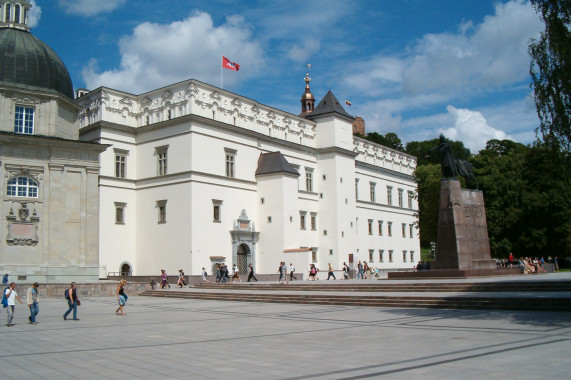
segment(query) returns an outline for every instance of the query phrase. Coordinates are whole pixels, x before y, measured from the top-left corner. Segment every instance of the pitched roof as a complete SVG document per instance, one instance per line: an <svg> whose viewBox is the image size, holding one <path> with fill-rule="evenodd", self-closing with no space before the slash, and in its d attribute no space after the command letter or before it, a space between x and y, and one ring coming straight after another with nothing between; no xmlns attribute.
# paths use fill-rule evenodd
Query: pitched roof
<svg viewBox="0 0 571 380"><path fill-rule="evenodd" d="M311 113L309 113L306 117L310 119L314 118L315 116L327 114L332 113L336 113L341 115L352 120L355 118L347 113L339 102L330 90L327 93Z"/></svg>
<svg viewBox="0 0 571 380"><path fill-rule="evenodd" d="M260 154L258 165L255 175L259 175L282 172L292 174L299 176L299 174L291 165L279 151L274 152Z"/></svg>

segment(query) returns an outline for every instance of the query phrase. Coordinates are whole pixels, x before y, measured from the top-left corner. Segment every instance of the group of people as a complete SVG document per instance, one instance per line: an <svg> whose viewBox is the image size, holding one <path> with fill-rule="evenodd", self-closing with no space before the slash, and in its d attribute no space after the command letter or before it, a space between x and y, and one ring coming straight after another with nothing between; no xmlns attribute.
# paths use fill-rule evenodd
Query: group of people
<svg viewBox="0 0 571 380"><path fill-rule="evenodd" d="M535 257L534 259L527 257L521 257L518 261L518 265L522 270L523 274L546 273L545 269L543 268L545 261L543 257L539 258Z"/></svg>
<svg viewBox="0 0 571 380"><path fill-rule="evenodd" d="M358 269L357 276L358 279L368 279L373 277L379 277L378 269L370 267L366 261L360 262L362 261L358 261L357 268Z"/></svg>
<svg viewBox="0 0 571 380"><path fill-rule="evenodd" d="M15 304L17 300L21 305L23 303L16 290L17 284L13 281L9 286L4 289L2 296L2 305L7 313L7 322L6 326L11 328L14 324ZM30 324L34 325L38 325L37 317L39 313L39 283L35 282L27 289L26 302L30 312L28 319ZM71 313L73 321L78 321L77 312L77 307L82 304L77 294L77 286L75 282L72 282L69 288L66 288L64 295L68 305L68 309L63 315L63 319L66 321ZM125 292L126 280L122 279L119 283L116 290L117 299L119 307L115 311L117 315L125 316L124 307L126 305L128 297ZM8 279L8 274L3 277Z"/></svg>

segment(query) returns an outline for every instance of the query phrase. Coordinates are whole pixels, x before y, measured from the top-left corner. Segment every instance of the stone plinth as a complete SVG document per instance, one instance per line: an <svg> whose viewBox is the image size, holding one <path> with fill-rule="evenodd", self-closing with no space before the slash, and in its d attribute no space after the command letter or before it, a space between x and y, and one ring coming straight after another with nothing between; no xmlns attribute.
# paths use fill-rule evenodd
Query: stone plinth
<svg viewBox="0 0 571 380"><path fill-rule="evenodd" d="M431 269L485 270L496 268L495 260L491 259L484 204L483 193L477 190L461 189L459 181L454 179L443 179L441 182L440 197L438 235L435 262L431 264Z"/></svg>

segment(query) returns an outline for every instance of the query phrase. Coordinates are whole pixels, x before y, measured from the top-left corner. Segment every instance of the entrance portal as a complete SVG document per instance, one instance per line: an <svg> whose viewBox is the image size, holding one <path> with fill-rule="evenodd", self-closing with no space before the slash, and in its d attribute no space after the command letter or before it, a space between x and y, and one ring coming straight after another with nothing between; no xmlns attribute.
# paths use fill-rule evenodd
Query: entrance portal
<svg viewBox="0 0 571 380"><path fill-rule="evenodd" d="M126 262L125 261L122 265L121 263L120 271L120 275L123 276L131 276L132 274L132 269L130 264Z"/></svg>
<svg viewBox="0 0 571 380"><path fill-rule="evenodd" d="M250 252L249 248L246 244L242 244L238 246L237 253L237 263L238 269L239 271L242 275L247 274L247 270L248 262L247 257Z"/></svg>

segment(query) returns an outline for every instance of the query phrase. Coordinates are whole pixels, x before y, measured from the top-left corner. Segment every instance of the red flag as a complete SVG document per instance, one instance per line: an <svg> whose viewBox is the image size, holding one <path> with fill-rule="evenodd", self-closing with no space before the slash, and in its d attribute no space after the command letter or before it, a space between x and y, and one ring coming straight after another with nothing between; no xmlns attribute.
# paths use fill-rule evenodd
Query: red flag
<svg viewBox="0 0 571 380"><path fill-rule="evenodd" d="M223 56L222 59L222 66L223 68L235 71L239 71L240 65L227 59L227 58Z"/></svg>

